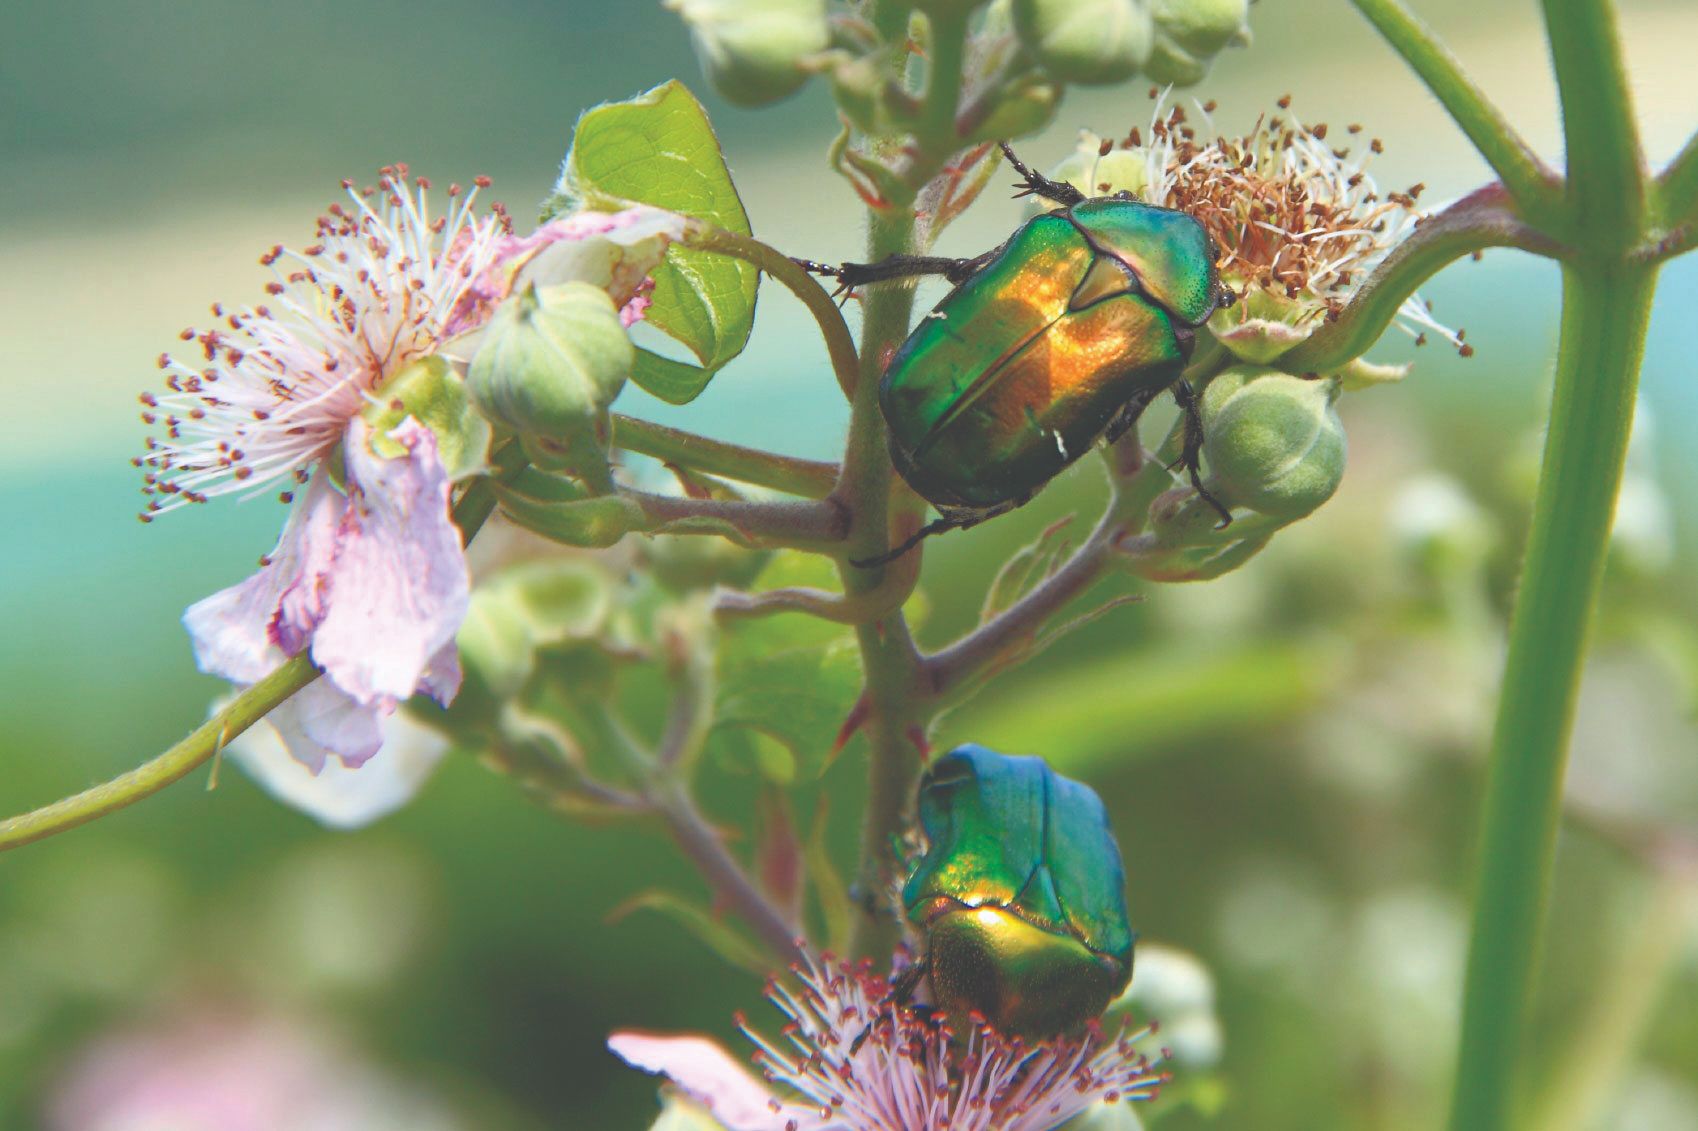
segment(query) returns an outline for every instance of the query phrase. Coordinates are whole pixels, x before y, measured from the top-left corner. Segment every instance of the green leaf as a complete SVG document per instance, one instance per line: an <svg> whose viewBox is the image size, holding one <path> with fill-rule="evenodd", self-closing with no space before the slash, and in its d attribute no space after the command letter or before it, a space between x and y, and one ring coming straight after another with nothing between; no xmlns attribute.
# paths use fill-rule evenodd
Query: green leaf
<svg viewBox="0 0 1698 1131"><path fill-rule="evenodd" d="M861 692L862 671L851 628L810 617L781 616L737 619L721 628L718 699L714 740L720 754L783 786L800 771L812 777L826 765L839 731ZM774 555L758 579L756 590L789 586L830 584L834 575L829 562L817 556L787 550ZM780 757L772 742L789 752L791 760Z"/></svg>
<svg viewBox="0 0 1698 1131"><path fill-rule="evenodd" d="M698 218L739 234L750 234L749 223L704 109L683 85L672 80L632 100L595 107L580 117L551 209L554 213L580 204L604 208L639 202ZM633 380L663 399L683 404L699 393L710 377L743 349L750 333L759 274L754 266L728 257L674 245L656 272L646 321L686 345L701 363L701 370L651 354L640 359Z"/></svg>
<svg viewBox="0 0 1698 1131"><path fill-rule="evenodd" d="M664 891L651 891L637 894L613 910L608 917L610 921L615 921L638 909L658 912L670 918L694 935L719 957L730 964L762 977L770 974L775 961L768 952L725 921L691 900Z"/></svg>
<svg viewBox="0 0 1698 1131"><path fill-rule="evenodd" d="M711 371L695 365L665 357L638 346L634 366L631 372L631 380L649 394L674 405L687 404L702 392L713 375Z"/></svg>

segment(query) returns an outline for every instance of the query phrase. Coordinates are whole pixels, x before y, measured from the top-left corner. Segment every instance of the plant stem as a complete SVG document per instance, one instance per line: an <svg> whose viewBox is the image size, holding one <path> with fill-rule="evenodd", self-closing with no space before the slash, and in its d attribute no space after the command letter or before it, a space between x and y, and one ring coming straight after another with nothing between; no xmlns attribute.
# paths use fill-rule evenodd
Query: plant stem
<svg viewBox="0 0 1698 1131"><path fill-rule="evenodd" d="M1645 170L1611 0L1543 0L1547 31L1562 104L1567 158L1567 186L1572 215L1570 230L1575 242L1608 250L1618 247L1621 234L1640 232L1644 207Z"/></svg>
<svg viewBox="0 0 1698 1131"><path fill-rule="evenodd" d="M619 448L699 471L808 498L821 499L829 495L840 471L835 464L778 455L729 443L615 413L613 443Z"/></svg>
<svg viewBox="0 0 1698 1131"><path fill-rule="evenodd" d="M655 788L648 797L686 858L695 863L721 903L740 916L775 954L788 963L801 957L796 945L801 936L801 926L791 922L758 887L681 786L672 784Z"/></svg>
<svg viewBox="0 0 1698 1131"><path fill-rule="evenodd" d="M1527 219L1540 227L1557 217L1560 207L1559 180L1501 113L1463 71L1459 62L1400 0L1352 0L1357 8L1405 60L1449 113L1505 185Z"/></svg>
<svg viewBox="0 0 1698 1131"><path fill-rule="evenodd" d="M0 851L12 849L68 830L121 809L155 793L176 782L216 755L226 744L295 693L314 681L320 673L304 651L237 696L230 704L161 755L109 781L20 816L0 822Z"/></svg>
<svg viewBox="0 0 1698 1131"><path fill-rule="evenodd" d="M1561 803L1566 750L1593 603L1602 574L1616 495L1622 475L1656 269L1604 261L1565 265L1562 326L1551 417L1521 583L1517 592L1491 755L1451 1122L1452 1131L1508 1131Z"/></svg>
<svg viewBox="0 0 1698 1131"><path fill-rule="evenodd" d="M1698 133L1694 133L1675 157L1659 176L1657 187L1657 197L1661 219L1666 223L1672 224L1698 219Z"/></svg>
<svg viewBox="0 0 1698 1131"><path fill-rule="evenodd" d="M1460 257L1488 247L1511 246L1556 259L1567 250L1525 223L1515 214L1506 189L1495 183L1483 187L1424 220L1410 236L1392 251L1351 299L1337 319L1329 322L1272 364L1293 373L1330 372L1365 353L1392 322L1404 302L1432 275Z"/></svg>
<svg viewBox="0 0 1698 1131"><path fill-rule="evenodd" d="M238 694L229 704L164 753L138 767L100 785L0 823L0 852L63 832L126 807L166 788L218 754L228 743L322 674L305 651L282 663L276 670ZM495 496L488 476L472 483L455 506L453 517L468 545L494 509ZM508 478L522 469L524 462L516 443L497 453L492 462L495 477Z"/></svg>
<svg viewBox="0 0 1698 1131"><path fill-rule="evenodd" d="M845 396L852 399L858 372L858 358L853 338L835 302L811 274L794 261L761 241L710 225L693 228L687 242L692 246L741 259L756 266L792 291L803 303L820 327L837 380Z"/></svg>
<svg viewBox="0 0 1698 1131"><path fill-rule="evenodd" d="M908 805L923 757L910 729L921 725L913 705L918 659L905 619L899 609L855 626L865 675L863 729L869 741L868 793L862 828L858 882L864 914L856 917L850 943L851 955L885 957L893 948L898 935L898 920L887 902L899 870L892 843L905 826ZM864 298L861 382L852 404L850 434L845 455L842 489L854 518L846 559L862 559L882 554L889 545L889 512L893 470L885 445L884 427L876 395L885 357L907 334L913 299L911 287L870 287ZM911 249L914 223L910 207L871 213L868 261ZM844 561L841 567L846 594L851 599L880 586L891 565L865 571Z"/></svg>

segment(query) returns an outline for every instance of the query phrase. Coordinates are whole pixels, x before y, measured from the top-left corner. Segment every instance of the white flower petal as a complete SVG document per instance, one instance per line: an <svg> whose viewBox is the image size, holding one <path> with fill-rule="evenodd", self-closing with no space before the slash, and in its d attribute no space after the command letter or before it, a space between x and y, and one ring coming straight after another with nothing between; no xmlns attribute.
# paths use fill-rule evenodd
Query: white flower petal
<svg viewBox="0 0 1698 1131"><path fill-rule="evenodd" d="M399 710L381 720L381 751L355 770L320 754L321 769L316 773L301 763L298 744L286 744L278 729L261 723L231 742L228 754L273 797L333 829L360 828L394 811L410 801L437 766L448 747L447 739Z"/></svg>
<svg viewBox="0 0 1698 1131"><path fill-rule="evenodd" d="M315 774L322 769L329 755L333 755L349 768L358 768L378 752L383 742L383 720L395 711L394 701L362 705L326 679L319 679L278 706L268 716L284 744L298 762Z"/></svg>

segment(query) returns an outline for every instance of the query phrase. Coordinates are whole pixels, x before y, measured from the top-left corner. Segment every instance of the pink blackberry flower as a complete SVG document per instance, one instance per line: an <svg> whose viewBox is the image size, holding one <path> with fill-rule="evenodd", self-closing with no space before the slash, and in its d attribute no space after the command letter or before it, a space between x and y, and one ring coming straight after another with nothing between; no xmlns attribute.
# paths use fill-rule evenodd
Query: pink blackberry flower
<svg viewBox="0 0 1698 1131"><path fill-rule="evenodd" d="M448 213L432 218L426 181L399 164L383 169L376 188L349 192L350 205L334 204L318 220L315 242L297 253L275 246L260 259L275 273L267 303L228 314L215 305L222 326L182 333L199 350L192 362L161 356L168 392L143 396L145 422L161 429L138 460L150 502L142 518L233 491L253 494L283 483L281 499L293 506L280 540L252 577L190 606L184 616L201 670L247 686L306 649L325 675L269 715L292 756L316 773L331 755L356 768L382 746L384 719L421 690L447 705L461 684L454 637L466 613L470 584L462 540L449 512L453 478L479 470L481 449L446 467L436 431L410 414L378 430L366 409L387 410L389 381L430 357L464 361L519 271L539 284L576 279L601 286L637 313L644 282L683 229L682 217L642 207L610 215L579 213L517 240L500 205L481 215L473 207L477 192L450 186ZM459 383L451 364L436 376Z"/></svg>
<svg viewBox="0 0 1698 1131"><path fill-rule="evenodd" d="M963 1041L944 1024L889 1001L887 981L872 974L869 967L809 956L795 968L795 987L773 981L766 994L786 1017L781 1040L767 1039L739 1019L740 1026L757 1048L754 1059L766 1078L759 1079L716 1043L701 1037L615 1033L608 1046L631 1065L665 1077L731 1131L1050 1131L1100 1102L1151 1100L1167 1077L1135 1046L1152 1028L1110 1035L1093 1025L1078 1037L1028 1044L1003 1037L984 1024L975 1024Z"/></svg>

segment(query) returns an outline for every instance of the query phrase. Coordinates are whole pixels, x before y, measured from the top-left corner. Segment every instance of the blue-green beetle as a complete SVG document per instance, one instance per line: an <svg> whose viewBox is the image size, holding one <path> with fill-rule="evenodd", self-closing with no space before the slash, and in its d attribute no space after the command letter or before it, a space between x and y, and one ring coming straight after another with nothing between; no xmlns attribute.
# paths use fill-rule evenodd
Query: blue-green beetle
<svg viewBox="0 0 1698 1131"><path fill-rule="evenodd" d="M904 918L916 939L916 963L898 980L897 997L911 995L923 978L929 989L930 1004L960 1028L975 1013L1002 1034L1035 1041L1075 1031L1101 1014L1130 982L1135 938L1128 919L1122 858L1100 798L1090 787L1057 774L1040 757L1004 755L978 745L962 745L933 761L917 789L919 829L924 842L901 891Z"/></svg>
<svg viewBox="0 0 1698 1131"><path fill-rule="evenodd" d="M877 264L804 265L850 288L924 274L943 274L956 288L922 319L886 366L879 390L891 459L910 487L936 507L941 517L886 555L855 564L873 566L900 555L928 534L969 526L1021 505L1099 441L1117 439L1157 395L1172 388L1187 418L1183 460L1199 493L1211 503L1197 472L1202 430L1190 387L1180 379L1199 329L1232 294L1219 280L1214 242L1198 220L1183 212L1138 202L1128 194L1089 198L1072 186L1034 174L1004 144L1003 151L1024 180L1023 191L1058 206L1027 221L1001 246L970 260L895 255ZM1231 516L1216 502L1224 526Z"/></svg>

